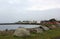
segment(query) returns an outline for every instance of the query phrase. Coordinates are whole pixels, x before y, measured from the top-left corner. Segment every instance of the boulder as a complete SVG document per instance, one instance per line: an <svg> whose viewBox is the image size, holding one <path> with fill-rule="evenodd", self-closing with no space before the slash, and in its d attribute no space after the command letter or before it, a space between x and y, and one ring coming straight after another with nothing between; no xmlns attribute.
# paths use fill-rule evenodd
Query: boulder
<svg viewBox="0 0 60 39"><path fill-rule="evenodd" d="M60 27L60 23L57 22L56 25L57 23L57 27Z"/></svg>
<svg viewBox="0 0 60 39"><path fill-rule="evenodd" d="M55 29L57 27L54 25L49 26L50 29Z"/></svg>
<svg viewBox="0 0 60 39"><path fill-rule="evenodd" d="M42 33L44 31L40 28L36 28L35 31L36 29L36 33Z"/></svg>
<svg viewBox="0 0 60 39"><path fill-rule="evenodd" d="M32 33L36 32L35 28L31 28L27 30L31 31L29 32Z"/></svg>
<svg viewBox="0 0 60 39"><path fill-rule="evenodd" d="M30 36L30 32L25 28L20 28L16 29L16 30L13 35L15 36L22 37L26 36Z"/></svg>
<svg viewBox="0 0 60 39"><path fill-rule="evenodd" d="M41 26L38 28L40 28L46 31L47 30L49 30L49 28L45 26Z"/></svg>
<svg viewBox="0 0 60 39"><path fill-rule="evenodd" d="M29 33L42 33L44 31L40 28L36 27L37 28L33 28L27 29L31 32Z"/></svg>

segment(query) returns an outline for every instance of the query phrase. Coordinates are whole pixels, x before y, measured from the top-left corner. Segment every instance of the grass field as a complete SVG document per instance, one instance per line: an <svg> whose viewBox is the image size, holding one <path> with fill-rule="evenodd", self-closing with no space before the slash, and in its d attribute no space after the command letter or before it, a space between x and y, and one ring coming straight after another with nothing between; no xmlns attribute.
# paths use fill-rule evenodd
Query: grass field
<svg viewBox="0 0 60 39"><path fill-rule="evenodd" d="M50 31L44 31L44 32L39 34L33 33L32 32L31 36L27 37L16 37L12 35L5 34L5 35L0 34L0 39L52 39L52 38L60 36L60 28L56 28L58 29L48 30Z"/></svg>

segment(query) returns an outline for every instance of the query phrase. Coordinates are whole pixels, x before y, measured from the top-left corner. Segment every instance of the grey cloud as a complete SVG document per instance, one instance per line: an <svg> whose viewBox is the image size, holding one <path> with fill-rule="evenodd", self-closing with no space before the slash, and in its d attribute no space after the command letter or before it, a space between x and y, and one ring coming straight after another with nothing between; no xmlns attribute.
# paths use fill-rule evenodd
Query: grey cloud
<svg viewBox="0 0 60 39"><path fill-rule="evenodd" d="M49 9L48 12L47 11L26 11L26 9L34 5L37 5L38 3L29 2L28 0L18 0L18 1L16 0L17 2L16 3L15 2L12 4L9 3L9 1L12 1L12 0L0 0L0 24L1 22L15 22L19 20L41 20L41 19L48 19L53 17L59 18L60 17L59 12L57 11L59 13L53 12L53 9L52 12L50 13ZM18 2L20 2L19 4ZM54 13L55 13L55 16ZM59 2L57 1L57 2ZM14 0L13 0L14 1ZM58 15L58 16L57 16ZM46 18L47 17L47 18Z"/></svg>

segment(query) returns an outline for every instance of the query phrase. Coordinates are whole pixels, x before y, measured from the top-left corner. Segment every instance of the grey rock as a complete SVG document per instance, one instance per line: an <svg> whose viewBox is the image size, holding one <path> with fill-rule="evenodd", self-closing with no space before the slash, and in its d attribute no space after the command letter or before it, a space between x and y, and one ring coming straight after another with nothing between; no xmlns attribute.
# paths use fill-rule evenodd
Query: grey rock
<svg viewBox="0 0 60 39"><path fill-rule="evenodd" d="M45 30L49 30L49 28L45 26L40 26L41 29Z"/></svg>
<svg viewBox="0 0 60 39"><path fill-rule="evenodd" d="M57 28L56 25L47 26L51 29L53 29Z"/></svg>
<svg viewBox="0 0 60 39"><path fill-rule="evenodd" d="M59 26L60 28L60 23L56 23L58 28Z"/></svg>
<svg viewBox="0 0 60 39"><path fill-rule="evenodd" d="M32 28L28 29L30 32L30 33L34 32L35 33L42 33L43 31L41 28L37 27L36 28Z"/></svg>
<svg viewBox="0 0 60 39"><path fill-rule="evenodd" d="M36 30L36 33L42 33L44 31L42 29L38 28L34 29Z"/></svg>
<svg viewBox="0 0 60 39"><path fill-rule="evenodd" d="M30 32L25 28L20 28L16 29L16 30L13 35L21 37L28 36L30 36Z"/></svg>

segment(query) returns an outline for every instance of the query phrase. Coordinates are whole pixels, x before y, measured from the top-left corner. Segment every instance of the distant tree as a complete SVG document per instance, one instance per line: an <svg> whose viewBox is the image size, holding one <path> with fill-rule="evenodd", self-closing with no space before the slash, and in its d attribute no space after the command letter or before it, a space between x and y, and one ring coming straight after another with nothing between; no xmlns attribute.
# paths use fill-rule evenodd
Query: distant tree
<svg viewBox="0 0 60 39"><path fill-rule="evenodd" d="M20 22L22 21L17 21Z"/></svg>
<svg viewBox="0 0 60 39"><path fill-rule="evenodd" d="M14 22L17 23L21 23L21 21L17 21L19 22Z"/></svg>
<svg viewBox="0 0 60 39"><path fill-rule="evenodd" d="M52 22L56 21L56 19L52 18L54 19L50 19L49 21Z"/></svg>

